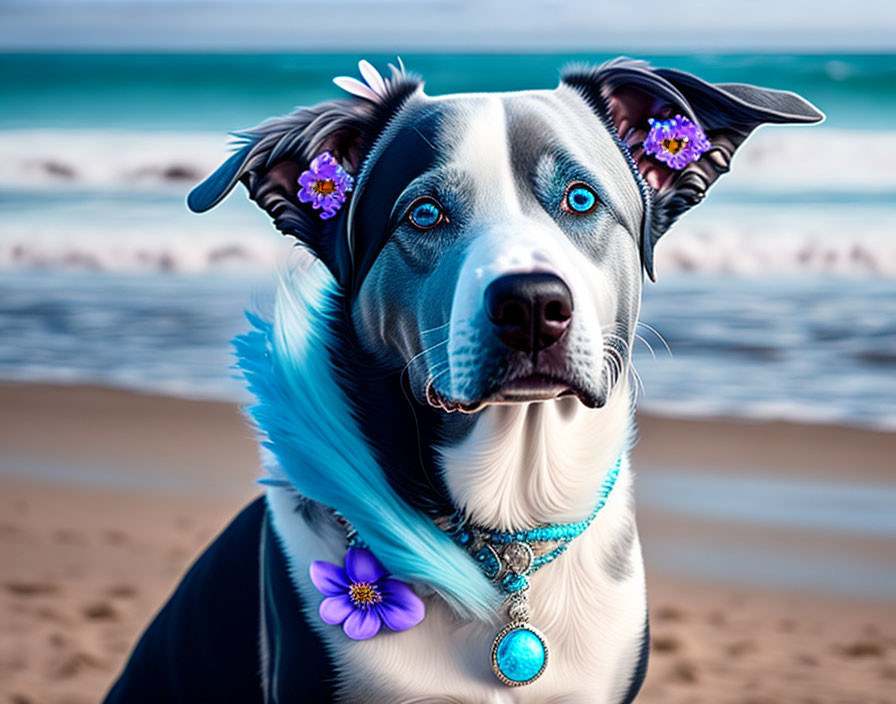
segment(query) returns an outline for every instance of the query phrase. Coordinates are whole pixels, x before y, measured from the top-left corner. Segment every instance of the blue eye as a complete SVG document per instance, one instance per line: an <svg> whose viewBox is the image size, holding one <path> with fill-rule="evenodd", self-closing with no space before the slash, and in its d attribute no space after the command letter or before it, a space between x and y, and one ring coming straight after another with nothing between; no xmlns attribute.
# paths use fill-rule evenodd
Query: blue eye
<svg viewBox="0 0 896 704"><path fill-rule="evenodd" d="M412 207L408 217L412 225L420 229L429 229L441 222L444 216L440 206L435 202L431 200L425 200Z"/></svg>
<svg viewBox="0 0 896 704"><path fill-rule="evenodd" d="M595 193L589 188L582 184L576 184L569 188L567 192L564 207L568 211L581 214L587 213L594 209L598 199Z"/></svg>

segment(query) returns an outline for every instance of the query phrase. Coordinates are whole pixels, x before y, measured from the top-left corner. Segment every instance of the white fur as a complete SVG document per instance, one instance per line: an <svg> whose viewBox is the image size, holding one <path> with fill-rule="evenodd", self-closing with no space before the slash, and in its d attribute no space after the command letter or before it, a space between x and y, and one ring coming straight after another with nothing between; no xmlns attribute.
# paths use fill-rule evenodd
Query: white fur
<svg viewBox="0 0 896 704"><path fill-rule="evenodd" d="M594 496L607 468L612 466L625 446L630 422L629 393L624 383L612 394L605 408L589 409L572 397L548 403L504 404L487 407L471 433L459 444L439 448L444 478L454 503L475 523L504 530L519 530L544 523L577 521L588 515L594 504Z"/></svg>
<svg viewBox="0 0 896 704"><path fill-rule="evenodd" d="M452 125L447 126L446 140L458 145L450 160L475 184L477 215L487 214L496 221L505 217L507 213L519 211L519 199L514 183L507 137L505 109L499 95L477 95L477 107L473 113L464 117L463 121L453 127L459 134L451 135Z"/></svg>
<svg viewBox="0 0 896 704"><path fill-rule="evenodd" d="M288 489L270 488L267 495L277 533L281 537L295 583L308 606L310 619L333 652L344 702L617 702L624 695L635 663L645 622L646 599L639 541L636 536L629 549L632 572L620 582L608 574L604 561L632 518L632 477L626 460L606 505L589 528L572 543L567 553L532 576L530 594L531 622L546 634L551 650L549 667L539 680L522 688L507 688L496 680L489 666L490 646L499 625L459 621L447 605L421 585L416 585L426 601L427 616L419 626L401 633L384 632L369 641L353 642L337 627L325 625L315 613L322 597L307 578L309 563L318 558L338 563L344 558L344 536L336 525L309 525L295 510L295 495ZM509 473L512 488L495 501L506 512L509 505L527 506L534 516L540 513L523 477L530 469L543 477L553 502L571 501L569 506L556 505L557 515L584 517L591 505L569 489L576 485L593 499L595 489L617 457L607 449L624 443L629 411L628 404L615 402L603 410L605 423L594 433L607 441L590 462L585 455L564 461L565 469L574 475L565 488L551 488L550 463L538 466L522 461L508 445L503 451L503 464L481 464L482 484L471 476L467 487L479 487L486 499L499 471ZM557 458L577 440L569 433L582 431L589 413L560 423L555 401L547 402L532 431L541 435L545 457ZM519 430L485 422L476 443L489 443L487 428L496 430L490 440L503 444ZM617 396L627 399L627 390L619 388Z"/></svg>

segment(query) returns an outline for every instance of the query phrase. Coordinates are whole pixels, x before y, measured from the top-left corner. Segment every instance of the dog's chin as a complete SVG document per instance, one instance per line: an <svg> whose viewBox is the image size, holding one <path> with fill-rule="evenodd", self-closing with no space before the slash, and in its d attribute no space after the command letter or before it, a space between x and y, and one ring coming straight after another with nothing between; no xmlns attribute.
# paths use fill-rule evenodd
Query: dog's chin
<svg viewBox="0 0 896 704"><path fill-rule="evenodd" d="M426 397L430 406L446 412L477 413L489 405L508 404L517 404L548 401L568 397L575 397L588 408L597 408L603 405L603 400L591 392L573 385L567 381L542 374L536 373L505 382L491 390L480 399L462 401L449 398L440 393L431 383L427 386Z"/></svg>

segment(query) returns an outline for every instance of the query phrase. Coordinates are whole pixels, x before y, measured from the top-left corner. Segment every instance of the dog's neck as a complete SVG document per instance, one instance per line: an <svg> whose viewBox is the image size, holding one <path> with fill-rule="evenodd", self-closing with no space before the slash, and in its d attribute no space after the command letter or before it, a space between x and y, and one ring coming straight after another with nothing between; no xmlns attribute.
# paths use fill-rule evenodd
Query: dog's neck
<svg viewBox="0 0 896 704"><path fill-rule="evenodd" d="M603 408L590 410L573 397L538 403L489 406L482 411L473 429L458 443L439 447L442 474L453 502L472 522L499 530L519 530L546 523L561 523L581 520L594 508L596 490L627 444L631 418L629 388L623 383L616 388Z"/></svg>
<svg viewBox="0 0 896 704"><path fill-rule="evenodd" d="M477 414L447 413L417 403L403 384L401 376L382 371L353 344L337 347L336 368L343 370L342 379L351 380L352 388L347 390L363 430L394 490L412 505L434 516L449 514L459 508L473 523L498 530L522 529L542 524L581 520L592 510L597 488L627 445L631 422L631 393L624 380L616 385L603 408L589 409L572 397L545 402L488 406Z"/></svg>

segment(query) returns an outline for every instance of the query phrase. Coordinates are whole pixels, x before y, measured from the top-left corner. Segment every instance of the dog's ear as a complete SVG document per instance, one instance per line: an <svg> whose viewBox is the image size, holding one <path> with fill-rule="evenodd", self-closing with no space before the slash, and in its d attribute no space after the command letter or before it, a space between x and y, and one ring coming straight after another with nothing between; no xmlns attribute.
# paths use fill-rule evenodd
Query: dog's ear
<svg viewBox="0 0 896 704"><path fill-rule="evenodd" d="M653 68L645 62L619 57L596 68L575 66L564 71L563 82L579 91L615 133L622 149L630 155L645 199L645 218L642 236L642 254L646 273L654 280L653 253L655 244L680 215L703 199L708 189L720 175L728 171L734 152L756 127L764 123L814 123L824 119L823 114L807 101L794 93L741 84L710 84L688 73L676 70ZM645 152L643 145L650 129L649 118L664 120L681 114L702 128L712 147L681 170L674 170Z"/></svg>
<svg viewBox="0 0 896 704"><path fill-rule="evenodd" d="M345 220L349 209L346 203L334 217L323 219L311 204L300 202L298 178L316 156L327 150L350 175L357 175L365 157L388 122L407 98L423 85L418 78L393 65L391 79L385 79L364 60L359 66L366 83L344 76L333 81L352 94L351 98L334 100L297 110L288 116L270 119L247 131L235 133L237 151L212 174L190 192L186 203L192 211L199 213L209 210L223 200L239 181L247 188L249 198L270 215L276 228L284 234L295 237L326 264L341 285L350 280L351 267Z"/></svg>

